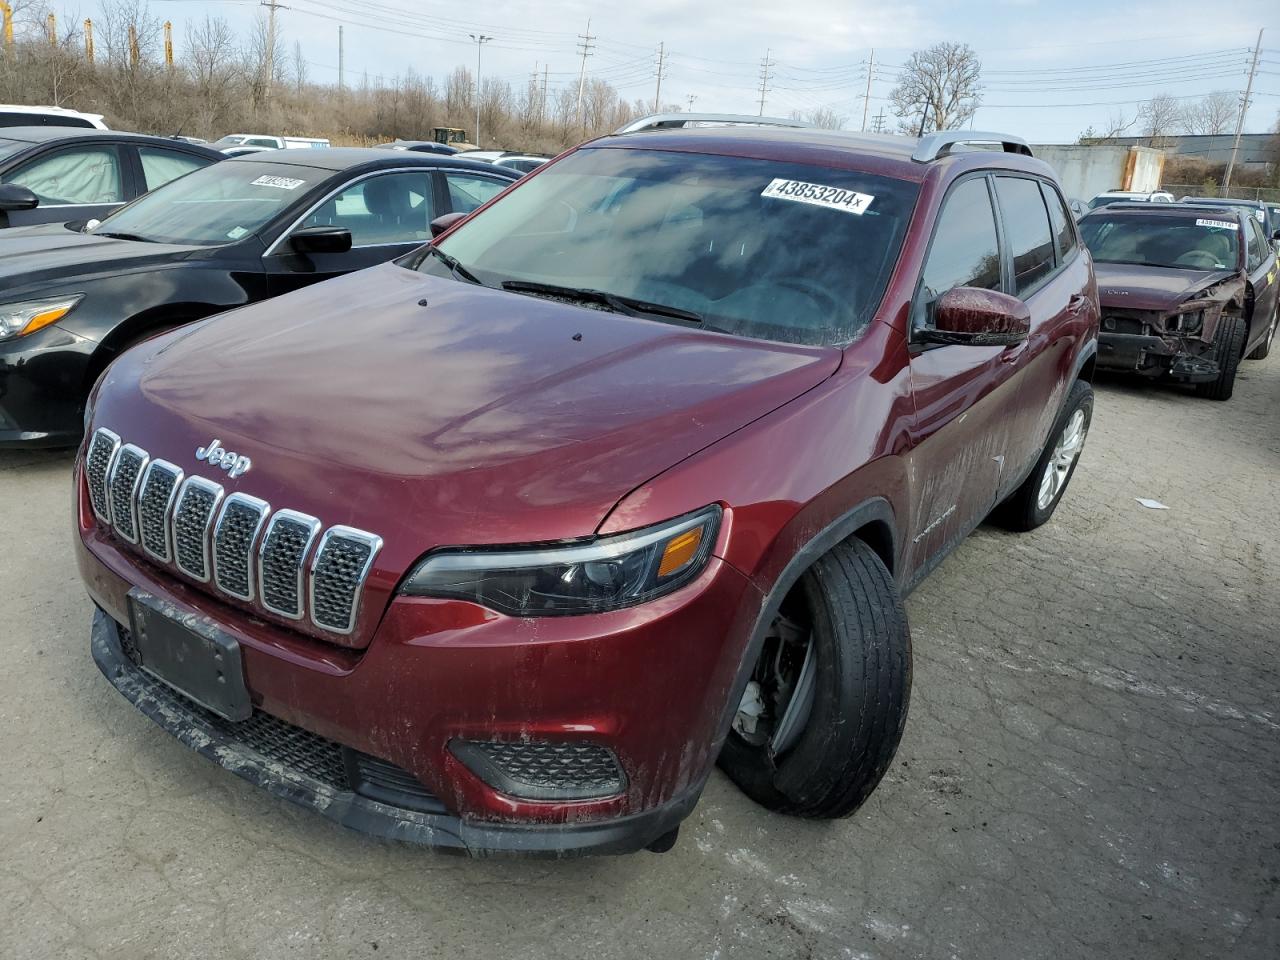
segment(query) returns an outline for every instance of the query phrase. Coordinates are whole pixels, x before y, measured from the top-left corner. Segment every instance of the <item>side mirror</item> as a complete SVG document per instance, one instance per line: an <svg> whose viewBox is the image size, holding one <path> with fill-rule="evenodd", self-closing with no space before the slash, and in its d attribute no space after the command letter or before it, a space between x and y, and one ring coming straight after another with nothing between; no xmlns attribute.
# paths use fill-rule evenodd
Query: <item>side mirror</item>
<svg viewBox="0 0 1280 960"><path fill-rule="evenodd" d="M352 247L352 236L350 230L344 227L328 226L312 226L296 230L289 238L290 246L296 251L302 253L341 253L349 251Z"/></svg>
<svg viewBox="0 0 1280 960"><path fill-rule="evenodd" d="M40 199L29 189L21 185L9 183L11 184L0 184L0 211L23 211L37 208Z"/></svg>
<svg viewBox="0 0 1280 960"><path fill-rule="evenodd" d="M1277 229L1273 234L1271 239L1274 241L1280 242L1280 229Z"/></svg>
<svg viewBox="0 0 1280 960"><path fill-rule="evenodd" d="M455 224L466 217L467 213L455 212L440 216L431 221L430 226L431 235L433 239L439 236L450 228Z"/></svg>
<svg viewBox="0 0 1280 960"><path fill-rule="evenodd" d="M946 292L939 299L935 309L934 326L919 331L919 339L929 343L981 346L1006 346L1018 344L1026 340L1030 332L1030 312L1025 303L1014 297L997 291L968 287L957 287Z"/></svg>

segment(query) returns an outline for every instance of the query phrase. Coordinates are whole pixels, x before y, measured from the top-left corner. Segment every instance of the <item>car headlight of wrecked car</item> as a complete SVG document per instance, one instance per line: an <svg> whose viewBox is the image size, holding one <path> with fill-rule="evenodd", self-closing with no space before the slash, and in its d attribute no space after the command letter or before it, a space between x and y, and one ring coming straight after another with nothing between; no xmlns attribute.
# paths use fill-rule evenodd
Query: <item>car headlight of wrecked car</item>
<svg viewBox="0 0 1280 960"><path fill-rule="evenodd" d="M465 599L513 616L547 616L589 613L629 606L659 597L691 581L704 567L714 544L721 517L720 507L712 506L691 514L632 532L585 543L491 550L437 552L423 560L406 580L401 592L410 595Z"/></svg>
<svg viewBox="0 0 1280 960"><path fill-rule="evenodd" d="M31 334L62 319L84 298L81 294L76 296L36 300L0 305L0 341Z"/></svg>

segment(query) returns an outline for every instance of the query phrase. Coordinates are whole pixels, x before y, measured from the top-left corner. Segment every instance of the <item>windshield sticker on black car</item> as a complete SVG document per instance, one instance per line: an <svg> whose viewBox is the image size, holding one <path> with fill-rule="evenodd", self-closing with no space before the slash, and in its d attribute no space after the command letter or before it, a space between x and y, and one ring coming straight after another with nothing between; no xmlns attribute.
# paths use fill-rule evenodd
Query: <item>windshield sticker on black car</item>
<svg viewBox="0 0 1280 960"><path fill-rule="evenodd" d="M1226 229L1234 231L1238 230L1238 224L1232 222L1208 219L1196 219L1196 225L1205 227Z"/></svg>
<svg viewBox="0 0 1280 960"><path fill-rule="evenodd" d="M251 185L256 185L273 187L286 190L293 190L304 184L304 180L278 176L264 175L252 181Z"/></svg>
<svg viewBox="0 0 1280 960"><path fill-rule="evenodd" d="M785 179L775 179L760 193L763 197L800 202L859 215L864 214L875 197L848 189Z"/></svg>

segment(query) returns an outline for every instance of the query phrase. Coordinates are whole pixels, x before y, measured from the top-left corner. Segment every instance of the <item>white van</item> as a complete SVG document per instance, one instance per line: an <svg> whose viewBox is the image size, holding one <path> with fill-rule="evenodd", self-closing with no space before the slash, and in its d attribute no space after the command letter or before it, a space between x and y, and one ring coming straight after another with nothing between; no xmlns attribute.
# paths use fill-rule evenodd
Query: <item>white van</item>
<svg viewBox="0 0 1280 960"><path fill-rule="evenodd" d="M0 104L0 127L39 126L90 128L104 130L108 129L101 114L91 114L58 107L46 106L12 105Z"/></svg>

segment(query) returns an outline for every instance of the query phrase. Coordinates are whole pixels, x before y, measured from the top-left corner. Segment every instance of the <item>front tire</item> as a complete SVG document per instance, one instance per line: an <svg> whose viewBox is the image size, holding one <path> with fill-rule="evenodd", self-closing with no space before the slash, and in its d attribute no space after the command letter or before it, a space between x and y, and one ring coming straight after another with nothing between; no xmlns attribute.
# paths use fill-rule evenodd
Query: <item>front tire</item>
<svg viewBox="0 0 1280 960"><path fill-rule="evenodd" d="M814 563L788 595L765 643L718 763L746 794L770 809L801 817L827 819L849 816L868 798L889 767L905 727L911 679L911 645L906 616L892 576L880 558L862 539L850 538Z"/></svg>
<svg viewBox="0 0 1280 960"><path fill-rule="evenodd" d="M1213 346L1213 359L1218 363L1219 373L1215 380L1196 385L1196 391L1200 396L1217 401L1228 401L1233 394L1237 371L1245 344L1245 322L1241 316L1224 315L1220 319Z"/></svg>
<svg viewBox="0 0 1280 960"><path fill-rule="evenodd" d="M1046 523L1054 513L1074 473L1091 423L1094 398L1091 384L1078 379L1072 386L1061 414L1038 461L1028 477L1016 491L993 512L991 519L1007 529L1019 532L1030 531Z"/></svg>

